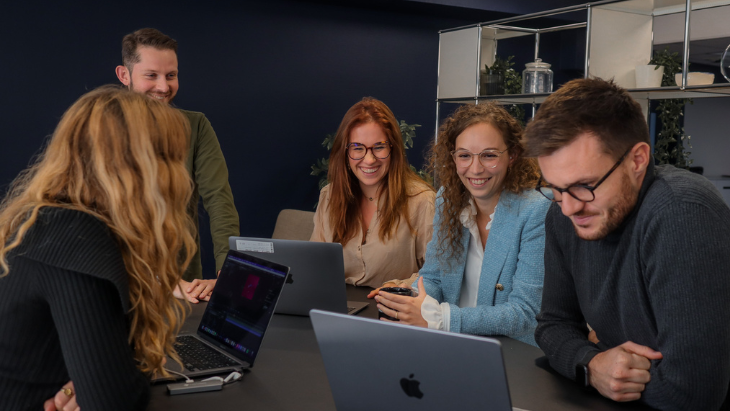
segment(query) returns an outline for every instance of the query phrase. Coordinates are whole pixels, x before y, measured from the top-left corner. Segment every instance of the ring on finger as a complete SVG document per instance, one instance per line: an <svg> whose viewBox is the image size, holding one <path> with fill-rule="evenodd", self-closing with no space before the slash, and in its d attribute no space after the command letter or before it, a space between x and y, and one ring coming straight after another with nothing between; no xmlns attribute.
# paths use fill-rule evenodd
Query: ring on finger
<svg viewBox="0 0 730 411"><path fill-rule="evenodd" d="M398 315L398 311L395 311L395 316L396 320L399 320Z"/></svg>
<svg viewBox="0 0 730 411"><path fill-rule="evenodd" d="M60 391L62 392L70 398L74 396L75 393L74 392L71 388L62 388Z"/></svg>

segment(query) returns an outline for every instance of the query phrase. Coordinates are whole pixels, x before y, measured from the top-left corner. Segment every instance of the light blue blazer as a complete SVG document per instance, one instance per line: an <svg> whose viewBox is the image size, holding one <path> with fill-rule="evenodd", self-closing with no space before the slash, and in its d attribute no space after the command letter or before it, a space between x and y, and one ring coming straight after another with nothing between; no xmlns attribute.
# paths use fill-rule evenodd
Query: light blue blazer
<svg viewBox="0 0 730 411"><path fill-rule="evenodd" d="M437 196L432 238L427 247L425 263L419 273L423 278L426 292L440 303L450 303L450 331L480 335L503 335L537 346L533 335L537 324L535 316L540 311L544 272L544 221L550 202L536 191L526 190L520 195L505 191L501 194L485 248L477 297L477 307L458 308L464 273L470 233L466 227L462 227L462 252L449 257L437 258L437 245L447 240L440 238L439 230L443 204L442 189Z"/></svg>

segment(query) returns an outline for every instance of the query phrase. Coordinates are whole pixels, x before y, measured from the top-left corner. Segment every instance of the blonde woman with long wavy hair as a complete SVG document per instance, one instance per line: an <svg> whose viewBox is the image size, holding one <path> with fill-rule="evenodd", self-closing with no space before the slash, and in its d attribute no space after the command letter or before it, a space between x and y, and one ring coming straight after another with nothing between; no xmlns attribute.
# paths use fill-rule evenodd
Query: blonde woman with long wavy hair
<svg viewBox="0 0 730 411"><path fill-rule="evenodd" d="M340 243L343 247L346 282L353 285L379 287L386 282L395 285L414 277L424 262L426 245L431 236L435 194L434 190L411 170L406 157L400 128L391 110L381 101L367 96L351 107L346 113L337 131L330 155L328 177L330 183L322 189L314 220L315 225L311 241Z"/></svg>
<svg viewBox="0 0 730 411"><path fill-rule="evenodd" d="M149 398L149 373L167 374L162 367L167 354L175 358L173 343L186 309L172 294L195 249L192 221L185 210L193 187L184 163L187 153L187 120L174 109L141 95L114 87L101 87L82 96L65 113L43 153L33 166L21 173L0 206L0 342L0 402L5 410L39 409L60 391L86 410L128 410L145 408ZM62 388L70 378L75 388Z"/></svg>
<svg viewBox="0 0 730 411"><path fill-rule="evenodd" d="M431 154L431 164L442 187L437 197L433 237L426 252L426 263L419 273L418 289L422 292L415 299L381 292L377 299L379 308L392 317L396 309L402 323L455 332L483 335L505 335L534 345L535 317L540 307L544 270L544 220L550 202L533 190L539 177L536 160L523 157L522 129L515 119L503 108L493 103L461 106L443 124Z"/></svg>

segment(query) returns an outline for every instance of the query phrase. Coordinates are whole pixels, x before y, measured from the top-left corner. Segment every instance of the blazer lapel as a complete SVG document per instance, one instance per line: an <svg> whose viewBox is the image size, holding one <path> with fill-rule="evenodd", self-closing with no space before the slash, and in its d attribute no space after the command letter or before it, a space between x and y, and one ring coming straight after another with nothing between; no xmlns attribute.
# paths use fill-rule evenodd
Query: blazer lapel
<svg viewBox="0 0 730 411"><path fill-rule="evenodd" d="M512 209L513 204L512 199L513 194L507 192L503 192L498 203L494 220L491 226L485 249L479 285L479 291L477 301L477 305L494 305L495 287L499 281L502 270L511 247L510 238L519 234L514 231L519 229L516 225L518 220L516 210Z"/></svg>
<svg viewBox="0 0 730 411"><path fill-rule="evenodd" d="M463 282L466 260L466 256L469 244L471 234L467 228L462 227L462 237L461 242L463 251L459 259L451 259L451 266L442 267L444 268L441 280L442 280L442 289L444 301L453 304L458 305L460 298L460 293Z"/></svg>

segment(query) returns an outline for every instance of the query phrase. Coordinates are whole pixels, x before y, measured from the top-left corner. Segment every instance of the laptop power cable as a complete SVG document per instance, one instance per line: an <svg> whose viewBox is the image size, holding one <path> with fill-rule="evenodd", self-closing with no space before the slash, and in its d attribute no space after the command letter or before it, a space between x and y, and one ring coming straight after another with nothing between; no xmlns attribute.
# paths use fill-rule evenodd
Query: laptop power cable
<svg viewBox="0 0 730 411"><path fill-rule="evenodd" d="M186 377L187 379L185 383L168 384L167 387L170 395L175 395L200 392L221 390L224 385L232 383L241 379L242 378L242 374L238 372L233 372L225 378L219 377L213 377L196 382Z"/></svg>

